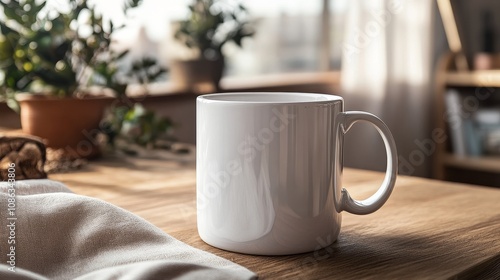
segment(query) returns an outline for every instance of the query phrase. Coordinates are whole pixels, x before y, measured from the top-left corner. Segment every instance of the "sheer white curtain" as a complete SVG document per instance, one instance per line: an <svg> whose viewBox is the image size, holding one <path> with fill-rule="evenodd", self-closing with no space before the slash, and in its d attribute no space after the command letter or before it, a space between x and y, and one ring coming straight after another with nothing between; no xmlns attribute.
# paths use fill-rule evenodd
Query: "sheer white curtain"
<svg viewBox="0 0 500 280"><path fill-rule="evenodd" d="M431 102L432 98L433 46L434 6L432 0L354 0L350 2L343 45L342 70L342 93L346 102L346 110L363 110L376 114L388 124L396 140L400 161L407 161L406 166L400 166L401 173L423 176L429 176L431 156L417 157L423 153L411 153L420 147L415 143L430 138L430 125L432 114ZM366 125L356 125L346 136L345 166L377 170L385 170L385 152L381 141L375 130Z"/></svg>

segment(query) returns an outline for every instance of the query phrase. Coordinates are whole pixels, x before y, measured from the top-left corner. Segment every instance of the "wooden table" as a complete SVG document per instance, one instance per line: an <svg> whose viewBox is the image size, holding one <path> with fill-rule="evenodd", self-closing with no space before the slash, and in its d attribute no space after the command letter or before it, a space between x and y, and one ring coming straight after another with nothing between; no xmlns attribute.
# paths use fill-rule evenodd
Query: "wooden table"
<svg viewBox="0 0 500 280"><path fill-rule="evenodd" d="M477 272L493 271L498 278L500 274L500 190L403 176L399 177L393 195L382 209L372 215L360 216L344 213L342 229L338 241L328 248L305 254L279 257L255 256L227 252L207 245L198 237L196 225L195 184L195 168L193 154L172 160L125 158L110 158L91 163L82 170L72 173L51 175L50 178L64 182L76 193L99 198L124 208L142 217L176 238L195 247L208 251L242 265L257 273L262 279L356 279L367 277L379 279L396 278L402 279L425 278L433 279L475 277ZM355 197L360 199L368 197L382 180L383 174L361 170L345 169L344 184Z"/></svg>

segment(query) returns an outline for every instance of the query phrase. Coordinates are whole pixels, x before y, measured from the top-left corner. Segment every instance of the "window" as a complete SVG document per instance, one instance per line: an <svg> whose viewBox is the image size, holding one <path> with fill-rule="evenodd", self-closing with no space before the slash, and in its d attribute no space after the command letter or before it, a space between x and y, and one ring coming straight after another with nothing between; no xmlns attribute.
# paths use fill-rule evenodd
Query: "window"
<svg viewBox="0 0 500 280"><path fill-rule="evenodd" d="M297 72L318 71L326 69L324 61L329 56L330 62L326 64L329 69L336 69L340 67L341 45L344 16L348 0L243 0L239 1L246 6L256 23L257 34L251 39L247 39L244 43L244 49L240 49L233 45L227 45L225 49L228 59L227 75L249 75L279 72ZM144 0L142 7L134 12L131 18L125 18L119 8L123 0L94 1L98 8L107 17L118 23L127 21L129 27L117 36L123 48L132 47L131 56L154 55L166 66L176 50L172 45L172 39L170 26L172 21L183 19L188 14L187 5L189 0L166 1L162 0ZM329 23L325 32L322 27L322 20L324 16L328 17ZM325 56L324 47L328 48L329 55ZM323 13L324 9L328 9L328 13ZM328 40L327 44L322 40Z"/></svg>
<svg viewBox="0 0 500 280"><path fill-rule="evenodd" d="M248 9L256 25L256 35L251 39L245 39L243 49L229 44L225 47L224 51L227 56L227 65L226 76L239 76L283 72L310 72L340 68L340 62L344 15L348 0L240 0ZM142 6L126 16L122 12L122 7L124 0L109 0L103 1L93 0L98 11L100 11L105 19L110 19L117 25L127 22L127 27L116 34L119 49L130 49L130 58L135 59L147 55L158 59L161 64L168 67L168 62L178 50L174 46L171 27L173 21L185 18L188 12L187 6L190 0L167 1L163 0L144 0ZM49 0L49 5L63 6L68 0ZM223 0L230 2L239 2L235 0Z"/></svg>

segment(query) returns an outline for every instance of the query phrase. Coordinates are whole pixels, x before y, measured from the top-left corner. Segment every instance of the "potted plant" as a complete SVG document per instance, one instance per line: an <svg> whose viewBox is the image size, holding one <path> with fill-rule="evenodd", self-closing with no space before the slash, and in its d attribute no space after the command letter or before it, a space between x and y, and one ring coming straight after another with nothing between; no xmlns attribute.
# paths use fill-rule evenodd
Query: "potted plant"
<svg viewBox="0 0 500 280"><path fill-rule="evenodd" d="M113 98L97 97L89 92L87 87L95 74L95 65L115 57L110 55L111 36L115 28L111 22L105 23L94 7L85 0L69 0L69 11L64 13L47 7L47 1L27 0L23 1L13 0L5 1L0 1L5 16L0 19L0 69L3 73L3 77L0 81L1 93L9 98L9 104L13 107L19 106L21 117L22 129L26 133L44 138L48 147L65 149L77 157L92 158L99 154L96 144L95 135L105 108L112 102ZM140 5L141 0L127 0L123 11ZM115 94L124 95L125 91L116 91ZM17 102L13 102L13 96Z"/></svg>
<svg viewBox="0 0 500 280"><path fill-rule="evenodd" d="M148 110L139 103L134 102L125 95L120 95L118 99L109 107L101 123L100 129L106 135L108 144L113 148L130 153L134 153L137 146L143 147L151 149L156 147L156 143L161 137L165 137L172 127L172 123L169 119L158 116L154 111ZM95 76L94 84L103 86L118 92L125 92L128 86L131 81L144 87L143 92L148 92L147 85L158 78L166 71L158 65L154 59L148 58L133 62L131 69L120 68L116 65L117 59L113 59L111 63L105 62L101 62L96 65L96 71L99 75Z"/></svg>
<svg viewBox="0 0 500 280"><path fill-rule="evenodd" d="M191 59L185 60L172 60L170 69L173 81L182 88L187 89L193 89L193 85L204 83L210 85L215 89L219 89L219 82L223 73L225 61L222 49L226 43L232 42L241 47L243 38L252 36L254 31L248 19L248 14L246 8L242 5L231 5L225 1L207 0L194 0L189 6L189 14L187 19L178 22L174 36L176 40L191 50Z"/></svg>

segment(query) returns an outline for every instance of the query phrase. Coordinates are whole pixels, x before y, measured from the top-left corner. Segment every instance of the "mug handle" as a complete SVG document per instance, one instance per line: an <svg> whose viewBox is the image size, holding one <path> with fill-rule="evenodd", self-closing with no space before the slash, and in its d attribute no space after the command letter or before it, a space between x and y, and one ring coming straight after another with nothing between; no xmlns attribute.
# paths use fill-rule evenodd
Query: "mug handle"
<svg viewBox="0 0 500 280"><path fill-rule="evenodd" d="M391 194L394 187L398 170L398 166L396 146L392 135L389 129L385 123L375 115L366 112L358 111L343 112L338 115L337 132L337 144L336 148L337 160L337 168L336 172L341 172L342 167L343 143L343 137L355 122L364 121L371 123L376 128L383 140L385 147L387 158L387 165L385 178L378 190L370 197L364 200L360 201L353 199L344 187L341 191L341 196L335 199L337 211L340 212L344 210L353 214L363 215L372 213L379 209L388 199ZM338 191L333 192L338 194Z"/></svg>

